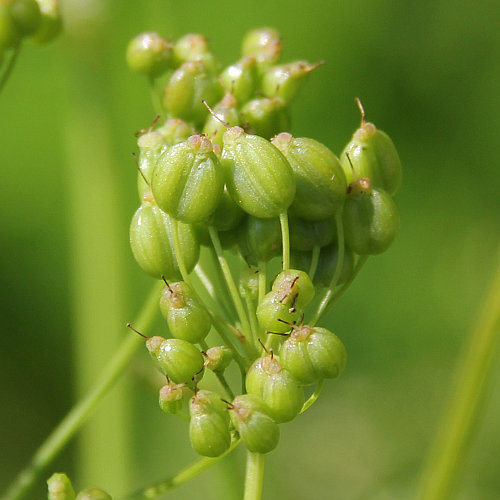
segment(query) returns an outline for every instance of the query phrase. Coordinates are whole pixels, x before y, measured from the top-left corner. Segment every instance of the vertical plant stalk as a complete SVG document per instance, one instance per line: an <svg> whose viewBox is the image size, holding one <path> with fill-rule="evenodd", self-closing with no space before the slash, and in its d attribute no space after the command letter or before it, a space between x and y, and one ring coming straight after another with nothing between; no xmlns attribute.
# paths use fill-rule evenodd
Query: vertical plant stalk
<svg viewBox="0 0 500 500"><path fill-rule="evenodd" d="M0 93L1 93L12 73L19 56L21 49L22 44L19 41L13 49L13 53L9 61L8 65L3 74L0 78Z"/></svg>
<svg viewBox="0 0 500 500"><path fill-rule="evenodd" d="M244 500L260 500L262 495L264 468L264 454L247 451L247 456L245 482Z"/></svg>
<svg viewBox="0 0 500 500"><path fill-rule="evenodd" d="M314 276L315 276L319 261L319 259L321 248L317 245L316 244L313 248L312 253L311 262L308 274L312 281L313 279L314 281Z"/></svg>
<svg viewBox="0 0 500 500"><path fill-rule="evenodd" d="M425 500L444 500L450 498L456 485L461 466L467 453L480 410L486 398L488 385L498 353L500 342L500 247L497 256L497 269L477 322L461 360L457 365L456 385L426 466L422 479L419 499Z"/></svg>
<svg viewBox="0 0 500 500"><path fill-rule="evenodd" d="M288 216L287 212L283 212L285 213L280 214L280 220L282 239L283 261L282 267L285 271L290 268L290 242L289 231Z"/></svg>
<svg viewBox="0 0 500 500"><path fill-rule="evenodd" d="M82 400L76 405L71 410L34 454L28 466L20 472L6 493L2 500L20 500L26 497L31 490L35 482L64 448L69 441L81 427L92 412L117 380L119 376L124 370L137 349L143 342L138 336L128 335L110 359L107 365L93 386ZM159 282L152 290L145 302L135 322L136 327L144 333L148 332L158 311L159 296L163 285Z"/></svg>

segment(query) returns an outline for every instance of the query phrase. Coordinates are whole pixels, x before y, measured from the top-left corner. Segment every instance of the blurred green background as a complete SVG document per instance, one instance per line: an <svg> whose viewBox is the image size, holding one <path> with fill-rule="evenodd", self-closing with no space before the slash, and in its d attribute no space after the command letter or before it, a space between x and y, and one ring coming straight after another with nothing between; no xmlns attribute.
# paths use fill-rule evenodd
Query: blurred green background
<svg viewBox="0 0 500 500"><path fill-rule="evenodd" d="M440 415L450 397L453 373L459 366L461 349L475 322L493 271L500 230L500 120L500 72L499 1L388 0L253 2L190 0L66 1L65 12L78 5L86 19L78 23L68 17L66 34L47 47L25 46L9 83L0 97L1 232L0 367L2 410L0 414L0 492L72 405L79 383L74 372L86 330L92 340L87 380L95 378L120 339L130 333L122 326L136 315L152 281L137 268L128 246L128 223L138 203L135 190L134 131L148 126L154 116L145 80L128 72L124 60L125 45L137 32L154 30L176 38L191 31L205 34L225 66L238 58L241 36L254 26L275 26L284 36L284 59L326 60L311 76L293 108L293 134L314 137L339 153L360 121L353 97L361 97L369 120L392 136L404 164L404 183L396 198L402 219L399 237L387 253L369 260L358 279L325 321L345 342L349 356L348 368L338 381L328 383L318 403L302 417L283 426L280 447L266 458L265 499L411 499ZM120 495L173 473L196 457L189 445L186 424L164 416L158 408L145 353L141 352L115 392L126 404L122 415L101 408L92 420L128 437L118 450L104 438L93 440L94 470L79 472L75 440L50 471L66 470L81 488L95 484ZM500 371L497 367L459 486L458 499L497 499L500 495ZM239 451L173 494L171 498L240 499L245 456ZM94 283L84 267L94 265L103 272ZM42 480L30 498L46 497ZM89 200L85 214L75 200ZM114 236L121 244L115 248L106 241ZM107 320L93 305L109 310ZM118 482L113 471L128 470ZM102 178L112 179L112 192Z"/></svg>

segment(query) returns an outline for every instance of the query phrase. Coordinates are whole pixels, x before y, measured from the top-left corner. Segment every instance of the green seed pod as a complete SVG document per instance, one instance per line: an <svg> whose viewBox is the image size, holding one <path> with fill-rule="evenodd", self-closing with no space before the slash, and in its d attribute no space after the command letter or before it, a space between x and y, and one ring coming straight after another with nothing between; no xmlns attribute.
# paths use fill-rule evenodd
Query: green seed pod
<svg viewBox="0 0 500 500"><path fill-rule="evenodd" d="M183 393L182 389L184 386L184 384L174 384L169 380L168 383L161 388L159 392L159 406L165 413L170 414L175 414L179 413L182 409L183 399Z"/></svg>
<svg viewBox="0 0 500 500"><path fill-rule="evenodd" d="M194 129L188 125L185 121L177 118L168 118L162 126L156 130L164 136L165 142L169 147L184 141L194 134Z"/></svg>
<svg viewBox="0 0 500 500"><path fill-rule="evenodd" d="M163 101L163 106L172 116L181 118L189 122L193 122L197 127L202 125L206 119L207 111L202 101L213 102L217 102L223 97L223 89L213 73L209 69L203 61L189 61L182 64L172 75L164 90Z"/></svg>
<svg viewBox="0 0 500 500"><path fill-rule="evenodd" d="M281 366L279 359L275 356L266 356L257 359L248 370L246 378L246 386L248 394L255 394L261 397L270 409L270 415L276 422L281 423L290 421L298 415L304 403L304 394L303 390L289 372Z"/></svg>
<svg viewBox="0 0 500 500"><path fill-rule="evenodd" d="M251 267L247 266L242 269L240 276L239 283L239 291L240 295L244 298L249 298L255 301L258 297L258 293L259 271L254 271Z"/></svg>
<svg viewBox="0 0 500 500"><path fill-rule="evenodd" d="M388 248L394 239L399 227L399 213L396 205L390 195L383 190L371 187L370 179L363 177L350 184L351 191L345 203L343 214L343 220L346 244L356 253L362 255L370 255L382 253Z"/></svg>
<svg viewBox="0 0 500 500"><path fill-rule="evenodd" d="M233 94L239 107L253 97L258 87L258 81L257 62L255 56L246 56L236 63L226 68L221 74L219 79L225 89Z"/></svg>
<svg viewBox="0 0 500 500"><path fill-rule="evenodd" d="M200 351L192 344L187 341L179 339L167 339L157 336L155 336L146 340L146 346L153 360L161 372L169 377L171 381L178 384L190 382L196 374L199 381L202 376L202 371L204 364L204 360Z"/></svg>
<svg viewBox="0 0 500 500"><path fill-rule="evenodd" d="M280 272L274 281L272 287L272 291L282 298L279 300L284 304L288 305L299 310L303 309L310 303L314 296L315 292L313 283L307 273L303 271L295 269L288 269Z"/></svg>
<svg viewBox="0 0 500 500"><path fill-rule="evenodd" d="M233 358L233 354L230 348L226 346L214 346L216 347L209 348L206 352L205 367L215 372L222 373L229 365Z"/></svg>
<svg viewBox="0 0 500 500"><path fill-rule="evenodd" d="M195 135L190 137L184 142L174 145L162 154L157 163L152 178L152 190L157 203L162 210L178 220L188 223L200 222L206 219L215 211L223 191L224 182L222 168L218 159L213 152L212 143L202 135Z"/></svg>
<svg viewBox="0 0 500 500"><path fill-rule="evenodd" d="M289 129L290 125L290 120L285 101L279 97L266 98L258 98L247 102L241 109L240 115L242 124L247 132L252 133L265 138L270 138L283 131Z"/></svg>
<svg viewBox="0 0 500 500"><path fill-rule="evenodd" d="M280 255L282 246L281 228L279 218L266 218L266 219L248 216L245 231L242 232L242 236L246 236L246 248L248 252L245 256L248 262L256 266L260 261L267 262L276 256Z"/></svg>
<svg viewBox="0 0 500 500"><path fill-rule="evenodd" d="M241 127L232 127L225 132L223 138L224 145L221 162L225 171L228 191L235 202L246 212L256 217L266 218L277 217L289 207L295 195L295 180L293 172L286 158L267 140L259 136L246 134Z"/></svg>
<svg viewBox="0 0 500 500"><path fill-rule="evenodd" d="M201 455L209 457L216 457L228 450L231 443L231 437L229 429L229 416L227 411L225 405L217 394L210 391L200 390L195 395L190 402L190 413L191 417L189 429L190 440L193 448Z"/></svg>
<svg viewBox="0 0 500 500"><path fill-rule="evenodd" d="M80 491L76 497L76 500L112 500L111 496L103 490L99 488L90 488Z"/></svg>
<svg viewBox="0 0 500 500"><path fill-rule="evenodd" d="M173 224L178 224L179 237L181 250L187 270L191 272L199 259L199 244L196 238L194 231L190 225L176 222L173 218L166 214L159 208L151 197L143 202L133 217L130 228L130 243L134 257L142 269L155 278L160 279L162 275L169 281L178 281L181 276L173 248Z"/></svg>
<svg viewBox="0 0 500 500"><path fill-rule="evenodd" d="M41 44L46 43L52 40L60 34L62 30L62 20L60 11L59 0L37 0L41 14L40 24L38 28L31 38L34 41Z"/></svg>
<svg viewBox="0 0 500 500"><path fill-rule="evenodd" d="M352 182L355 177L369 177L374 188L381 188L393 196L401 184L402 176L402 167L400 159L394 144L387 134L376 128L374 124L365 121L364 111L358 98L357 102L361 112L362 118L360 126L342 152L340 159L348 184Z"/></svg>
<svg viewBox="0 0 500 500"><path fill-rule="evenodd" d="M203 128L203 132L211 142L222 147L222 138L227 126L223 123L233 126L238 125L240 121L238 112L236 108L236 99L232 94L226 93L224 97L213 109L214 114L209 114L206 120Z"/></svg>
<svg viewBox="0 0 500 500"><path fill-rule="evenodd" d="M321 248L316 271L313 278L313 282L316 286L329 287L336 268L338 256L338 251L337 244L334 243L325 247ZM342 270L337 285L341 285L347 282L351 276L354 268L354 254L352 250L345 246L343 265ZM307 271L310 269L312 258L312 252L291 251L291 262L294 267Z"/></svg>
<svg viewBox="0 0 500 500"><path fill-rule="evenodd" d="M265 295L264 299L257 305L256 313L260 326L268 332L277 333L284 333L290 330L293 324L300 320L300 310L294 306L292 296L286 296L285 294L271 291Z"/></svg>
<svg viewBox="0 0 500 500"><path fill-rule="evenodd" d="M281 365L299 382L304 385L310 385L321 379L338 377L345 367L346 361L346 351L344 345L336 335L324 328L303 325L293 329L290 335L281 346L280 353Z"/></svg>
<svg viewBox="0 0 500 500"><path fill-rule="evenodd" d="M313 70L323 63L312 64L305 61L296 61L288 64L270 67L263 73L261 84L261 90L264 95L268 97L274 97L279 96L288 104L293 100L304 81L306 76Z"/></svg>
<svg viewBox="0 0 500 500"><path fill-rule="evenodd" d="M177 66L189 61L203 61L206 65L213 73L218 73L220 66L214 55L210 51L207 40L202 34L186 34L174 44L173 51L174 59Z"/></svg>
<svg viewBox="0 0 500 500"><path fill-rule="evenodd" d="M189 285L183 281L166 285L161 296L160 303L160 309L163 316L166 320L172 336L193 343L198 343L206 337L211 327L211 319L209 314L205 307L200 302Z"/></svg>
<svg viewBox="0 0 500 500"><path fill-rule="evenodd" d="M277 61L281 52L281 37L277 30L270 28L259 28L248 32L244 37L242 43L242 54L245 56L252 55L256 57L259 62L273 63Z"/></svg>
<svg viewBox="0 0 500 500"><path fill-rule="evenodd" d="M20 42L21 38L21 34L18 27L13 19L10 11L12 0L7 1L3 0L0 4L0 49L5 49L12 48Z"/></svg>
<svg viewBox="0 0 500 500"><path fill-rule="evenodd" d="M331 218L322 220L312 221L295 217L289 219L290 246L292 250L306 251L310 251L316 246L323 247L329 245L335 238L335 226L334 222Z"/></svg>
<svg viewBox="0 0 500 500"><path fill-rule="evenodd" d="M141 199L149 194L152 174L160 156L168 148L164 135L157 131L148 131L139 137L137 142L139 150L138 164L140 172L138 172L138 191Z"/></svg>
<svg viewBox="0 0 500 500"><path fill-rule="evenodd" d="M209 221L211 225L221 232L226 232L238 227L240 225L245 214L242 210L234 201L229 194L225 186L218 205L214 212L211 216Z"/></svg>
<svg viewBox="0 0 500 500"><path fill-rule="evenodd" d="M48 500L75 500L75 492L71 482L67 475L63 473L55 473L47 480L48 490Z"/></svg>
<svg viewBox="0 0 500 500"><path fill-rule="evenodd" d="M279 427L270 415L271 411L261 398L253 394L245 394L236 397L232 403L230 414L231 421L238 432L247 449L252 452L259 453L267 453L273 450L278 444L280 435Z"/></svg>
<svg viewBox="0 0 500 500"><path fill-rule="evenodd" d="M344 203L347 187L344 173L337 158L326 146L319 142L308 138L294 138L290 133L281 133L272 139L272 143L282 152L289 162L295 174L297 189L296 196L290 208L290 213L308 220L319 220L328 218L337 213Z"/></svg>
<svg viewBox="0 0 500 500"><path fill-rule="evenodd" d="M141 73L151 78L155 78L161 75L172 66L172 44L155 32L142 33L133 38L128 45L126 52L126 59L128 67L135 72Z"/></svg>
<svg viewBox="0 0 500 500"><path fill-rule="evenodd" d="M23 37L32 35L39 28L41 21L41 14L39 6L36 0L4 0L5 3L10 4L10 14L21 36Z"/></svg>

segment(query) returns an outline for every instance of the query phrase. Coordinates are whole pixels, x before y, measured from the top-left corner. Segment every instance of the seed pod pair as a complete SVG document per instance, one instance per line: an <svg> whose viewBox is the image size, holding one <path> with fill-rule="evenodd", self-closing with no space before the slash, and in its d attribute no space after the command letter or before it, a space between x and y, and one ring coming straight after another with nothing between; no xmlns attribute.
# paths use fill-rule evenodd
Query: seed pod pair
<svg viewBox="0 0 500 500"><path fill-rule="evenodd" d="M246 394L235 397L229 409L231 421L238 432L247 449L252 452L259 453L267 453L273 450L277 446L280 435L279 427L270 415L271 411L261 398L254 394Z"/></svg>
<svg viewBox="0 0 500 500"><path fill-rule="evenodd" d="M199 390L190 401L190 413L191 417L190 421L189 432L192 447L201 455L209 457L215 457L219 456L229 448L231 441L231 437L229 429L229 416L225 405L217 394L213 392L205 390Z"/></svg>
<svg viewBox="0 0 500 500"><path fill-rule="evenodd" d="M294 172L296 183L296 196L290 208L290 213L299 217L309 220L321 220L334 216L343 205L347 187L344 173L338 159L326 146L319 142L308 138L294 138L290 133L281 133L272 139L272 143L282 152L289 162Z"/></svg>
<svg viewBox="0 0 500 500"><path fill-rule="evenodd" d="M382 189L373 188L370 179L363 177L353 181L350 185L350 192L345 204L343 214L343 220L346 244L356 253L362 255L370 255L382 253L388 248L394 239L399 227L399 213L396 205L390 195Z"/></svg>
<svg viewBox="0 0 500 500"><path fill-rule="evenodd" d="M155 278L160 279L162 275L169 281L177 281L182 278L180 272L173 248L173 237L174 223L178 226L180 245L185 264L189 272L194 268L199 256L199 244L196 238L193 228L189 225L178 222L159 208L151 195L141 205L134 215L130 227L130 243L134 257L142 269Z"/></svg>
<svg viewBox="0 0 500 500"><path fill-rule="evenodd" d="M156 164L152 179L152 190L156 201L162 210L176 219L183 222L190 223L200 222L206 219L215 211L223 191L224 182L222 168L217 157L213 152L213 144L203 135L195 135L190 137L184 142L176 144L163 153Z"/></svg>
<svg viewBox="0 0 500 500"><path fill-rule="evenodd" d="M341 162L348 184L357 178L368 177L371 181L374 188L381 188L391 195L395 194L401 183L402 175L402 168L400 159L394 144L387 134L376 128L374 124L366 122L364 111L358 98L357 101L362 117L361 124L354 134L351 140L344 149L341 155Z"/></svg>
<svg viewBox="0 0 500 500"><path fill-rule="evenodd" d="M346 351L344 345L336 335L324 328L303 325L293 329L290 335L281 346L280 353L281 365L288 370L297 381L304 385L312 384L323 378L337 378L345 367L346 359Z"/></svg>
<svg viewBox="0 0 500 500"><path fill-rule="evenodd" d="M171 333L175 338L185 340L192 343L197 343L202 341L211 329L211 319L209 313L186 282L182 281L169 284L167 283L163 291L160 301L160 309L162 314L166 320Z"/></svg>
<svg viewBox="0 0 500 500"><path fill-rule="evenodd" d="M225 170L227 187L232 198L245 212L256 217L267 218L276 217L285 212L292 202L295 195L295 181L292 169L284 156L267 140L259 136L247 134L239 127L232 127L225 132L223 138L223 149L221 162Z"/></svg>
<svg viewBox="0 0 500 500"><path fill-rule="evenodd" d="M159 336L155 336L147 339L146 346L153 360L161 372L166 375L173 382L178 384L185 383L189 383L195 375L200 379L202 375L204 360L200 351L192 343L179 339L166 339Z"/></svg>
<svg viewBox="0 0 500 500"><path fill-rule="evenodd" d="M128 67L135 72L141 73L152 79L161 75L173 66L173 48L172 44L157 33L153 32L139 34L130 41L126 51L126 59Z"/></svg>
<svg viewBox="0 0 500 500"><path fill-rule="evenodd" d="M298 383L287 370L282 367L279 360L276 356L268 355L256 360L247 372L246 381L247 393L259 396L269 408L271 417L278 423L288 422L295 418L299 413L304 403L304 394L303 390Z"/></svg>

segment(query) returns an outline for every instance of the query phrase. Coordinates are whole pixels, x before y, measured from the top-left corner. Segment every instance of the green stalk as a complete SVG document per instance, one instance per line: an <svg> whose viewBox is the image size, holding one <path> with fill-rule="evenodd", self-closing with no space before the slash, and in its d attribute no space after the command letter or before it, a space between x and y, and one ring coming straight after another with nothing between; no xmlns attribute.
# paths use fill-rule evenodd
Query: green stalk
<svg viewBox="0 0 500 500"><path fill-rule="evenodd" d="M260 500L262 495L263 478L264 470L264 456L263 454L247 451L247 457L245 481L244 500Z"/></svg>
<svg viewBox="0 0 500 500"><path fill-rule="evenodd" d="M457 365L455 387L449 403L448 409L443 418L442 424L428 459L422 479L419 498L423 500L443 500L451 498L459 477L460 469L465 459L473 436L474 426L477 422L480 410L486 399L488 386L492 374L500 343L500 252L499 250L497 269L479 317L460 361Z"/></svg>
<svg viewBox="0 0 500 500"><path fill-rule="evenodd" d="M252 341L256 348L259 348L257 339L259 334L258 333L259 329L256 314L255 305L253 299L247 296L245 299L248 314L250 322L252 338Z"/></svg>
<svg viewBox="0 0 500 500"><path fill-rule="evenodd" d="M321 379L317 384L315 390L304 404L300 411L300 413L304 413L306 411L316 402L320 395L324 385L324 379Z"/></svg>
<svg viewBox="0 0 500 500"><path fill-rule="evenodd" d="M311 280L314 280L314 276L316 272L318 265L321 248L317 245L316 244L313 248L312 253L311 262L308 274Z"/></svg>
<svg viewBox="0 0 500 500"><path fill-rule="evenodd" d="M286 270L290 268L290 247L289 228L287 211L279 215L280 221L282 238L283 260L282 269Z"/></svg>
<svg viewBox="0 0 500 500"><path fill-rule="evenodd" d="M265 261L259 261L258 265L259 269L258 284L258 303L260 304L263 300L266 293L267 281L267 266Z"/></svg>
<svg viewBox="0 0 500 500"><path fill-rule="evenodd" d="M336 268L328 289L318 307L309 324L313 326L317 323L326 310L332 298L334 291L342 272L344 261L344 254L345 250L344 241L344 233L342 219L342 211L340 211L335 214L335 220L337 228L337 233L338 251Z"/></svg>
<svg viewBox="0 0 500 500"><path fill-rule="evenodd" d="M21 49L22 44L19 41L13 49L13 53L10 59L7 67L0 79L0 93L1 93L7 82L9 78L12 73L19 56Z"/></svg>
<svg viewBox="0 0 500 500"><path fill-rule="evenodd" d="M241 441L238 439L233 441L229 449L220 456L215 458L207 457L201 458L185 468L170 478L164 480L157 484L138 491L128 496L122 498L121 500L152 500L160 497L191 480L218 462L234 450Z"/></svg>
<svg viewBox="0 0 500 500"><path fill-rule="evenodd" d="M1 500L20 500L28 495L35 482L64 448L118 379L120 375L127 366L134 353L143 342L139 336L129 334L122 342L121 346L116 350L94 385L80 402L74 406L35 453L27 467L18 474L4 496ZM163 283L158 283L154 287L145 302L134 324L141 331L145 333L149 330L158 311L159 296L163 287Z"/></svg>
<svg viewBox="0 0 500 500"><path fill-rule="evenodd" d="M218 296L217 299L224 311L227 317L228 321L233 322L236 320L237 314L235 309L230 295L228 289L228 287L223 277L221 277L220 273L216 272L215 274L216 276L217 292ZM212 260L213 264L215 270L220 267L219 261L217 253L212 245L209 250L210 256Z"/></svg>
<svg viewBox="0 0 500 500"><path fill-rule="evenodd" d="M189 285L198 299L200 300L197 293L192 285L184 260L180 243L179 232L178 227L180 222L174 221L172 225L172 231L174 251L175 256L183 281Z"/></svg>

